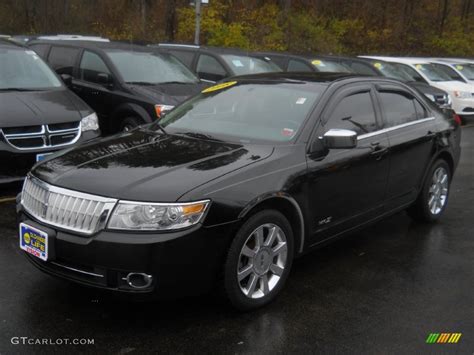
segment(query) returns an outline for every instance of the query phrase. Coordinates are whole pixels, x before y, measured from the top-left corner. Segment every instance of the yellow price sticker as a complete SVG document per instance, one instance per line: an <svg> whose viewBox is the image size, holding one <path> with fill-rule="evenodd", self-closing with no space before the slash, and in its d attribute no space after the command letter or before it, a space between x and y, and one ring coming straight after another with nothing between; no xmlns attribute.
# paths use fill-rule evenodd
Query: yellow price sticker
<svg viewBox="0 0 474 355"><path fill-rule="evenodd" d="M416 64L415 67L416 69L421 70L422 69L422 65L420 64Z"/></svg>
<svg viewBox="0 0 474 355"><path fill-rule="evenodd" d="M313 60L311 63L314 65L321 65L322 63L322 61L320 60Z"/></svg>
<svg viewBox="0 0 474 355"><path fill-rule="evenodd" d="M456 65L456 67L458 70L462 70L463 68L463 66L461 65Z"/></svg>
<svg viewBox="0 0 474 355"><path fill-rule="evenodd" d="M208 93L224 89L234 85L237 84L237 81L229 81L231 82L226 82L216 85L210 87L203 90L202 93Z"/></svg>
<svg viewBox="0 0 474 355"><path fill-rule="evenodd" d="M382 63L377 62L372 65L378 69L381 69L382 67Z"/></svg>

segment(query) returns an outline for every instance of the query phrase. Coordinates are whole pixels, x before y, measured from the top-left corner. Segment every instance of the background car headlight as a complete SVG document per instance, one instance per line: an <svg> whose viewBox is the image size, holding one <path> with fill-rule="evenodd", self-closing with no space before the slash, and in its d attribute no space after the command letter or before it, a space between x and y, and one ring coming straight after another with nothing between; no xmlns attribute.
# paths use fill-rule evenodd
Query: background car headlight
<svg viewBox="0 0 474 355"><path fill-rule="evenodd" d="M435 102L435 98L434 95L429 94L425 94L426 97L432 101Z"/></svg>
<svg viewBox="0 0 474 355"><path fill-rule="evenodd" d="M471 98L472 96L470 92L462 91L454 91L454 96L458 98Z"/></svg>
<svg viewBox="0 0 474 355"><path fill-rule="evenodd" d="M81 127L82 131L98 130L99 129L99 125L98 118L96 114L97 113L93 113L81 119Z"/></svg>
<svg viewBox="0 0 474 355"><path fill-rule="evenodd" d="M170 111L175 107L171 105L155 105L155 109L157 118L161 118L163 115L169 111Z"/></svg>
<svg viewBox="0 0 474 355"><path fill-rule="evenodd" d="M131 230L140 230L144 231L148 230L171 230L185 228L197 224L202 220L209 205L209 200L188 203L172 203L168 204L160 203L148 203L120 201L114 210L108 224L108 229Z"/></svg>

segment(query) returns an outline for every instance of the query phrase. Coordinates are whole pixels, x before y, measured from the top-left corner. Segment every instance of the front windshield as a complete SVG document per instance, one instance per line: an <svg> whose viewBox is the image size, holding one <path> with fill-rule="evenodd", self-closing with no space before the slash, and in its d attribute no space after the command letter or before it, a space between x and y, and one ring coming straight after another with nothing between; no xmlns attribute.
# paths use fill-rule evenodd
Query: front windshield
<svg viewBox="0 0 474 355"><path fill-rule="evenodd" d="M170 55L150 52L139 52L120 50L112 50L107 50L108 56L119 72L126 83L159 84L174 82L185 83L198 83L198 78L177 59Z"/></svg>
<svg viewBox="0 0 474 355"><path fill-rule="evenodd" d="M466 63L462 64L453 64L454 67L460 72L469 80L474 80L474 64L470 63Z"/></svg>
<svg viewBox="0 0 474 355"><path fill-rule="evenodd" d="M222 55L223 60L228 64L236 75L241 75L262 73L273 72L282 72L281 68L272 62L262 59L248 56L234 55Z"/></svg>
<svg viewBox="0 0 474 355"><path fill-rule="evenodd" d="M28 50L21 48L0 48L0 90L5 90L9 89L16 90L43 90L62 87L61 82L53 72L34 51Z"/></svg>
<svg viewBox="0 0 474 355"><path fill-rule="evenodd" d="M430 64L414 64L415 68L422 73L430 80L435 82L444 81L451 81L453 80L449 75L435 67L434 65Z"/></svg>
<svg viewBox="0 0 474 355"><path fill-rule="evenodd" d="M336 61L326 60L315 59L311 61L312 65L320 72L335 72L352 73L353 71L347 66L343 64Z"/></svg>
<svg viewBox="0 0 474 355"><path fill-rule="evenodd" d="M261 142L289 142L296 136L314 104L327 87L321 84L297 82L277 82L257 83L253 82L239 83L234 81L218 85L205 90L199 95L179 106L164 117L159 123L168 133L196 135L202 135L211 138L244 143Z"/></svg>
<svg viewBox="0 0 474 355"><path fill-rule="evenodd" d="M415 79L411 76L402 68L398 68L394 65L390 63L382 62L373 62L373 66L379 70L385 77L398 80L407 82L410 81L415 81Z"/></svg>

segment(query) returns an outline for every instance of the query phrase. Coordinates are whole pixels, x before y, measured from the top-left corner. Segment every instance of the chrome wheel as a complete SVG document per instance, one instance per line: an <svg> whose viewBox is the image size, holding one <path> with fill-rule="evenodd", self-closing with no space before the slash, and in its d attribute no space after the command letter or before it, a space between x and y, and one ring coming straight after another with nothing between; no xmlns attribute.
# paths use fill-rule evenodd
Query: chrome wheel
<svg viewBox="0 0 474 355"><path fill-rule="evenodd" d="M244 295L250 298L257 299L265 296L273 290L280 280L286 266L288 249L286 235L280 227L274 224L269 223L260 226L251 233L244 244L240 252L239 260L237 270L237 277L240 288Z"/></svg>
<svg viewBox="0 0 474 355"><path fill-rule="evenodd" d="M436 215L440 213L443 209L446 203L447 199L449 184L449 178L448 173L444 167L438 167L433 174L432 183L429 189L428 196L428 207L432 215Z"/></svg>

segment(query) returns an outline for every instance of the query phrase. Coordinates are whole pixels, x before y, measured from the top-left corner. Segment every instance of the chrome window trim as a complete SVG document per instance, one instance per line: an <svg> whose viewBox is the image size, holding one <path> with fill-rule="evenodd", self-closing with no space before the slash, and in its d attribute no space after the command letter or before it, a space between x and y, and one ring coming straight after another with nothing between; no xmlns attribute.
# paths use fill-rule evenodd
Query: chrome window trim
<svg viewBox="0 0 474 355"><path fill-rule="evenodd" d="M422 123L433 120L436 118L434 117L427 117L429 118L425 118L409 122L391 127L386 128L376 131L364 134L361 135L356 138L359 140L361 140L375 136L386 133L403 128Z"/></svg>
<svg viewBox="0 0 474 355"><path fill-rule="evenodd" d="M118 199L109 198L63 188L49 184L29 174L28 174L23 185L21 196L21 205L27 213L35 219L48 226L52 226L62 230L74 232L83 235L89 236L103 229L108 222L108 220L118 201ZM80 229L62 225L58 223L52 222L43 217L38 215L25 206L24 201L24 193L23 191L26 185L28 179L33 180L35 184L37 184L47 191L47 195L45 204L47 205L48 197L51 192L67 196L89 200L97 202L104 203L102 214L106 213L105 219L101 220L100 215L95 230L88 232Z"/></svg>

